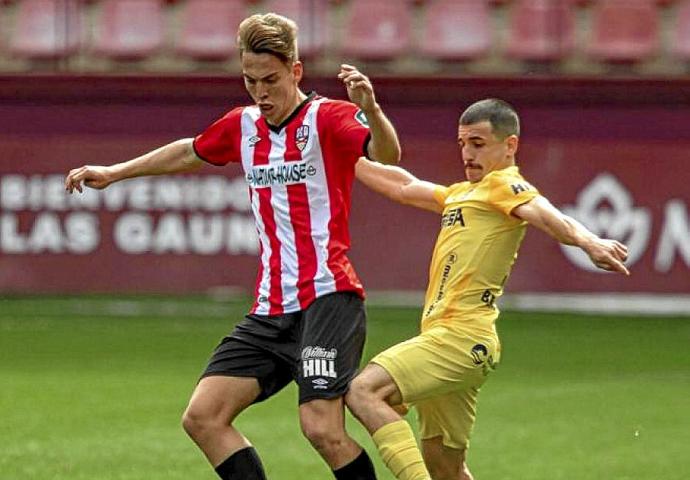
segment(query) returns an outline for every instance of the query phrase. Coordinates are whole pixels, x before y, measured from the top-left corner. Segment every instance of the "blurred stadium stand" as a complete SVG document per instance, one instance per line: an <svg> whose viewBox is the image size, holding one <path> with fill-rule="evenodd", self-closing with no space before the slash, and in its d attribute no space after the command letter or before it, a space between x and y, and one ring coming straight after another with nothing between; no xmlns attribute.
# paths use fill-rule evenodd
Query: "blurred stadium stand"
<svg viewBox="0 0 690 480"><path fill-rule="evenodd" d="M94 31L93 54L100 54L115 60L142 60L152 56L164 45L165 12L162 0L103 0L100 4L100 10L94 24Z"/></svg>
<svg viewBox="0 0 690 480"><path fill-rule="evenodd" d="M420 39L418 51L421 55L440 60L459 61L477 60L488 54L492 40L489 3L483 1L475 2L459 2L452 0L437 0L429 4L420 31Z"/></svg>
<svg viewBox="0 0 690 480"><path fill-rule="evenodd" d="M516 59L529 62L555 62L563 60L572 53L574 46L575 21L573 3L566 1L532 0L517 0L512 13L509 28L509 40L506 47L507 54Z"/></svg>
<svg viewBox="0 0 690 480"><path fill-rule="evenodd" d="M81 73L240 72L234 37L237 23L249 13L276 11L297 19L301 29L301 52L312 74L330 74L342 61L355 62L371 73L401 76L474 74L504 76L546 72L552 75L604 75L610 72L652 76L685 76L690 55L690 0L243 0L0 0L0 72L26 72L40 70Z"/></svg>
<svg viewBox="0 0 690 480"><path fill-rule="evenodd" d="M343 35L337 49L345 58L356 58L362 60L391 60L405 55L409 50L412 38L412 14L410 2L395 0L381 0L374 3L367 0L350 0L350 6L343 30Z"/></svg>
<svg viewBox="0 0 690 480"><path fill-rule="evenodd" d="M596 59L608 62L620 63L641 62L648 59L657 53L660 33L659 29L657 8L651 0L606 0L598 3L594 11L592 39L589 52Z"/></svg>
<svg viewBox="0 0 690 480"><path fill-rule="evenodd" d="M82 5L75 0L25 0L17 5L14 17L14 27L9 44L9 53L17 57L35 60L60 59L77 53L81 46L83 33L83 18Z"/></svg>
<svg viewBox="0 0 690 480"><path fill-rule="evenodd" d="M244 0L188 0L181 6L177 40L175 44L175 52L181 56L199 61L228 61L235 53L235 47L237 27L246 14L246 6Z"/></svg>

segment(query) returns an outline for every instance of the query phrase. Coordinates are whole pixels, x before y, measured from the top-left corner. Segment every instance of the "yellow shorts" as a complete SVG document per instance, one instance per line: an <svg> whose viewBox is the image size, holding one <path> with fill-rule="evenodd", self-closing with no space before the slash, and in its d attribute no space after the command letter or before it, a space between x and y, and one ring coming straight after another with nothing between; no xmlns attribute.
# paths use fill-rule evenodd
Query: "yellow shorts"
<svg viewBox="0 0 690 480"><path fill-rule="evenodd" d="M372 359L372 363L378 364L390 374L400 391L404 402L415 406L418 412L421 439L428 439L441 436L444 445L455 449L466 449L475 420L477 396L480 388L500 360L500 344L496 333L475 333L456 327L436 326L415 337L389 348Z"/></svg>

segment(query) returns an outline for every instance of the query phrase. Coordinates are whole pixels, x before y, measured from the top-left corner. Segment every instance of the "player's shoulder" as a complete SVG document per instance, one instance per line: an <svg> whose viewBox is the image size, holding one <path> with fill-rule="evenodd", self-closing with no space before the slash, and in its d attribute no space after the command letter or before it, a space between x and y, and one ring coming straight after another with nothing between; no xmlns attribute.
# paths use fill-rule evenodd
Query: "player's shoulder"
<svg viewBox="0 0 690 480"><path fill-rule="evenodd" d="M222 118L228 120L238 120L244 114L256 115L261 113L257 105L245 105L243 106L238 106L234 107L225 113Z"/></svg>
<svg viewBox="0 0 690 480"><path fill-rule="evenodd" d="M519 204L524 203L539 195L539 191L532 185L521 175L517 166L512 166L502 170L492 172L485 177L487 201L492 204L499 207L504 213L509 214Z"/></svg>
<svg viewBox="0 0 690 480"><path fill-rule="evenodd" d="M517 165L512 165L502 169L491 171L486 177L494 181L499 181L517 179L524 179Z"/></svg>
<svg viewBox="0 0 690 480"><path fill-rule="evenodd" d="M334 122L343 122L348 125L360 125L367 128L369 127L367 118L357 105L349 101L332 99L321 97L321 103L319 111L323 118Z"/></svg>
<svg viewBox="0 0 690 480"><path fill-rule="evenodd" d="M337 99L333 99L326 97L316 96L313 101L320 102L320 109L325 111L340 112L354 111L359 110L357 106L351 102L344 100Z"/></svg>

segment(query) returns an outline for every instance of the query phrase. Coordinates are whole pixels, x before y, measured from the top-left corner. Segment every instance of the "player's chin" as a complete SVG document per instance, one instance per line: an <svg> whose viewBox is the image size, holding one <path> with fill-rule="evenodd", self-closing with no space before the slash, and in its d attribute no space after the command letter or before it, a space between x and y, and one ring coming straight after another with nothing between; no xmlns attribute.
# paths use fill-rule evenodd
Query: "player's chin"
<svg viewBox="0 0 690 480"><path fill-rule="evenodd" d="M465 173L467 178L470 183L476 183L482 180L483 177L482 170L474 168L470 169L466 169Z"/></svg>

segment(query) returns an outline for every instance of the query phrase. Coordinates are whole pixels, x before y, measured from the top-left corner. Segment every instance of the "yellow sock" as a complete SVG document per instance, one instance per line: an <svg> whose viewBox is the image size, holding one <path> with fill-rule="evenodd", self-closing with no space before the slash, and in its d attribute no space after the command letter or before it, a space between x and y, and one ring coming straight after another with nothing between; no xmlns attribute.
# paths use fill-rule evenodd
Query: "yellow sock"
<svg viewBox="0 0 690 480"><path fill-rule="evenodd" d="M379 451L381 458L398 480L427 480L431 478L425 466L411 428L405 420L399 420L382 427L374 433L372 437Z"/></svg>

